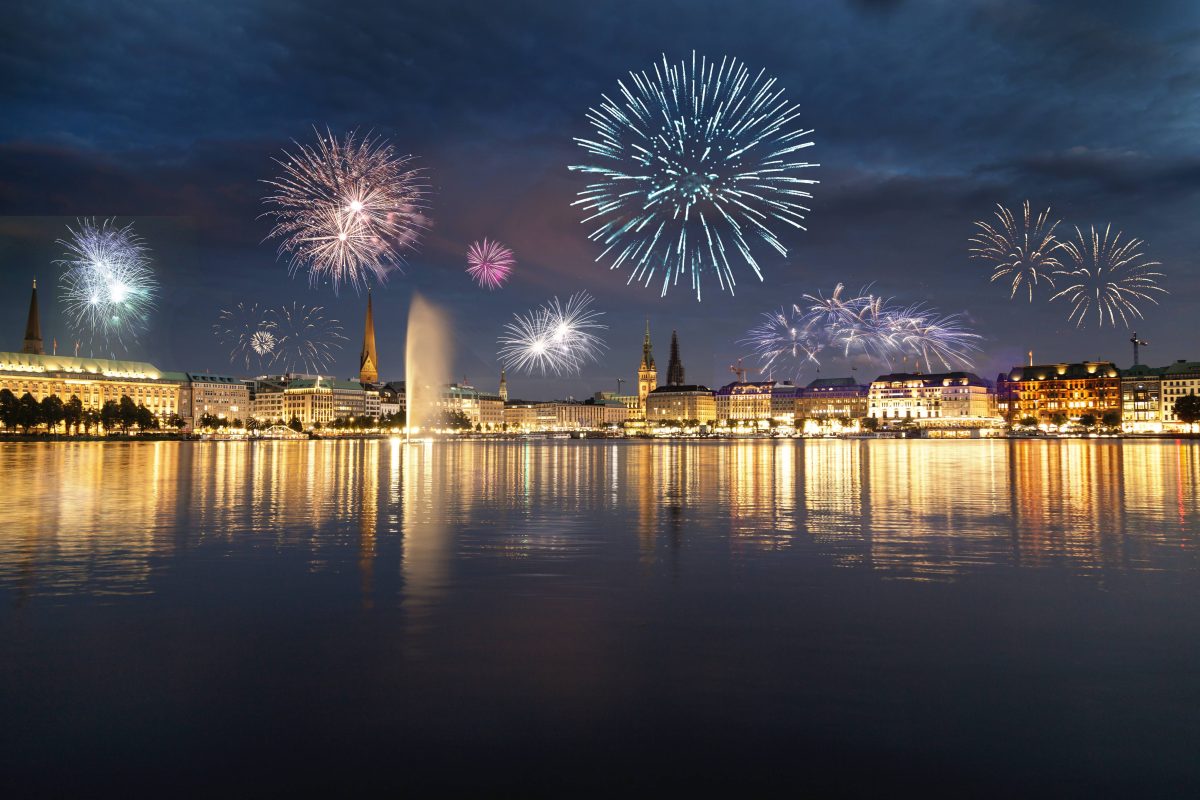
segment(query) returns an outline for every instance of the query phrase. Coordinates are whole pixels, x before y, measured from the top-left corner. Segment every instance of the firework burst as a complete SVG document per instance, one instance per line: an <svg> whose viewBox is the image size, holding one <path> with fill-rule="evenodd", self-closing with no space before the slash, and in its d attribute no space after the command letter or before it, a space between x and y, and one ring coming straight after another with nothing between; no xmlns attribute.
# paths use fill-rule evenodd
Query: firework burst
<svg viewBox="0 0 1200 800"><path fill-rule="evenodd" d="M1060 221L1050 222L1050 208L1037 215L1032 215L1030 203L1027 199L1023 205L1023 218L1019 221L1013 212L997 204L996 225L977 220L974 225L980 230L970 240L971 257L987 261L992 269L991 281L1008 281L1011 300L1023 287L1032 303L1035 286L1044 283L1054 288L1053 275L1063 267L1056 254L1063 245L1055 238L1055 230Z"/></svg>
<svg viewBox="0 0 1200 800"><path fill-rule="evenodd" d="M512 251L498 242L486 239L473 243L468 250L467 258L468 266L466 271L475 279L479 286L491 290L499 288L506 282L516 263Z"/></svg>
<svg viewBox="0 0 1200 800"><path fill-rule="evenodd" d="M606 346L598 333L608 327L598 322L603 313L591 310L592 297L585 292L573 294L564 305L556 297L546 304L525 314L515 314L513 321L505 325L499 343L498 357L506 369L531 374L536 371L543 375L551 373L556 375L578 373L586 362L595 361L598 355Z"/></svg>
<svg viewBox="0 0 1200 800"><path fill-rule="evenodd" d="M1086 234L1076 227L1077 238L1062 245L1071 263L1071 268L1064 267L1056 273L1065 285L1050 300L1064 299L1073 306L1068 319L1082 327L1093 312L1099 327L1103 327L1106 319L1115 328L1118 317L1128 328L1132 318L1143 316L1137 304L1143 301L1157 304L1154 293L1167 293L1157 284L1163 273L1154 270L1161 262L1147 260L1142 251L1144 242L1134 237L1121 242L1122 232L1113 233L1107 225L1102 234L1093 227Z"/></svg>
<svg viewBox="0 0 1200 800"><path fill-rule="evenodd" d="M958 314L945 315L923 304L904 307L893 304L890 299L871 294L866 290L856 295L846 294L844 285L838 284L830 295L804 294L801 303L763 314L764 321L748 332L742 342L751 347L764 371L780 370L794 378L809 367L818 367L824 354L881 365L889 369L894 361L908 362L927 371L940 367L948 369L972 367L971 354L979 350L977 342L982 338L967 327L965 318Z"/></svg>
<svg viewBox="0 0 1200 800"><path fill-rule="evenodd" d="M147 328L148 317L154 307L157 284L151 266L148 248L134 232L131 224L118 227L111 219L98 223L93 220L79 220L76 229L68 228L69 238L57 242L66 248L65 256L55 262L64 268L60 281L61 298L71 326L77 334L110 353L119 348L123 350Z"/></svg>
<svg viewBox="0 0 1200 800"><path fill-rule="evenodd" d="M288 373L299 373L321 374L326 371L336 352L347 339L342 333L342 325L337 320L326 318L322 307L294 303L271 310L269 317L269 332L275 337L275 348L272 363Z"/></svg>
<svg viewBox="0 0 1200 800"><path fill-rule="evenodd" d="M265 366L273 360L277 344L274 328L275 324L271 313L262 309L256 304L237 303L233 308L221 311L213 328L213 333L222 344L230 348L230 363L241 360L248 370L253 365Z"/></svg>
<svg viewBox="0 0 1200 800"><path fill-rule="evenodd" d="M328 280L336 290L348 283L357 290L372 279L383 282L390 271L400 268L403 249L413 245L424 227L425 185L410 156L399 156L385 140L349 133L339 141L328 130L323 137L318 131L316 146L296 144L297 152L275 160L284 172L278 179L265 181L273 190L264 200L275 223L268 237L279 239L279 254L288 253L290 271L306 268L312 283Z"/></svg>
<svg viewBox="0 0 1200 800"><path fill-rule="evenodd" d="M753 74L738 59L722 58L719 64L693 54L691 60L669 65L665 57L649 71L630 73L630 84L618 81L620 100L604 96L598 107L590 109L586 118L595 130L594 139L574 139L595 161L590 164L569 167L594 179L573 203L587 212L583 222L599 224L588 237L604 247L597 261L607 260L611 269L629 266L629 280L650 285L660 271L662 296L687 273L699 301L702 275L711 269L721 289L732 293L736 283L732 261L745 263L761 281L762 271L752 249L760 243L786 257L787 251L776 230L780 224L803 230L812 179L800 177L806 168L817 166L798 157L811 144L811 131L798 126L799 110L763 71Z"/></svg>

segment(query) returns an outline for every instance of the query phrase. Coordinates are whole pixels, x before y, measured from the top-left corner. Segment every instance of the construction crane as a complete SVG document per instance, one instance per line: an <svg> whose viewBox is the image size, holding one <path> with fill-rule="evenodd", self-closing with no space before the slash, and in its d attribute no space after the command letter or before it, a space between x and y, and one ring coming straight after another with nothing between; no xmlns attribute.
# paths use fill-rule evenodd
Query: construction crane
<svg viewBox="0 0 1200 800"><path fill-rule="evenodd" d="M1135 366L1139 365L1139 347L1149 346L1149 342L1138 338L1136 331L1134 331L1129 341L1130 341L1133 347L1133 365Z"/></svg>
<svg viewBox="0 0 1200 800"><path fill-rule="evenodd" d="M729 370L736 376L739 383L745 383L747 379L747 374L748 370L743 366L743 359L739 358L736 363L729 366Z"/></svg>

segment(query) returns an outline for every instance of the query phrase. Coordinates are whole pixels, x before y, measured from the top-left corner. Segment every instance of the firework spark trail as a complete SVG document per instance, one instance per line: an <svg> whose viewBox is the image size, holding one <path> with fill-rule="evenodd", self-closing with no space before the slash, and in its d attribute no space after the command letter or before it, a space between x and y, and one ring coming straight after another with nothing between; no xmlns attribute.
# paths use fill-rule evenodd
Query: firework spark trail
<svg viewBox="0 0 1200 800"><path fill-rule="evenodd" d="M1168 293L1157 284L1163 273L1153 270L1160 262L1148 260L1142 251L1144 241L1134 238L1121 242L1122 232L1113 233L1109 224L1101 234L1094 226L1086 234L1076 227L1077 239L1062 245L1073 266L1060 269L1056 274L1066 285L1051 297L1051 301L1065 299L1073 306L1068 319L1080 327L1084 325L1090 312L1094 311L1099 327L1103 327L1106 319L1115 328L1118 316L1128 328L1132 318L1143 316L1137 304L1140 300L1158 304L1152 293Z"/></svg>
<svg viewBox="0 0 1200 800"><path fill-rule="evenodd" d="M501 287L509 277L516 263L512 251L498 242L486 239L473 243L468 250L467 258L468 264L467 273L471 275L481 287L493 290Z"/></svg>
<svg viewBox="0 0 1200 800"><path fill-rule="evenodd" d="M357 290L374 279L381 282L402 263L402 251L414 244L427 223L423 215L426 190L420 171L411 166L411 156L398 156L386 140L348 133L339 141L327 130L323 137L318 131L316 146L296 144L297 152L275 160L284 172L278 179L263 181L274 189L264 200L275 223L267 238L280 239L279 254L288 253L291 273L306 267L312 284L328 279L336 292L346 282Z"/></svg>
<svg viewBox="0 0 1200 800"><path fill-rule="evenodd" d="M75 333L111 354L119 347L123 350L147 328L148 316L153 310L158 286L151 265L148 249L129 224L119 228L111 219L100 222L85 219L77 221L77 229L68 228L69 238L56 242L67 249L64 257L56 261L64 270L60 278L61 298L70 324Z"/></svg>
<svg viewBox="0 0 1200 800"><path fill-rule="evenodd" d="M321 374L326 372L337 351L347 339L342 333L342 325L335 319L325 318L323 307L295 303L272 310L269 315L270 329L276 340L275 354L271 362L288 373L302 372L312 374Z"/></svg>
<svg viewBox="0 0 1200 800"><path fill-rule="evenodd" d="M499 339L498 357L507 370L533 373L562 375L578 373L587 361L595 361L606 346L598 333L608 327L598 322L603 313L591 309L592 298L584 291L571 296L564 305L556 297L544 305L525 314L515 314L512 322L506 324Z"/></svg>
<svg viewBox="0 0 1200 800"><path fill-rule="evenodd" d="M811 145L811 131L795 125L800 111L762 70L754 76L740 61L725 56L718 64L693 53L690 63L669 64L665 58L650 71L630 72L630 82L618 81L621 102L604 95L598 107L590 108L586 118L595 130L594 139L574 138L578 145L596 159L594 163L569 167L594 178L573 204L587 212L583 222L599 224L588 236L604 248L596 260L607 260L611 270L629 265L629 278L650 285L659 269L662 273L661 295L686 272L699 301L703 273L711 267L721 289L733 293L736 282L733 266L740 260L762 281L762 269L751 249L758 240L785 257L788 252L775 229L780 224L803 230L807 207L802 203L813 196L806 188L818 181L799 176L802 170L819 165L798 158Z"/></svg>
<svg viewBox="0 0 1200 800"><path fill-rule="evenodd" d="M1063 266L1055 253L1064 245L1055 238L1055 230L1060 221L1050 222L1050 208L1035 216L1031 212L1030 202L1026 200L1023 205L1023 218L1020 222L1011 211L998 204L995 214L999 224L994 225L982 220L974 223L979 230L970 240L971 257L987 261L992 267L991 281L1008 280L1011 300L1024 285L1031 303L1036 285L1045 283L1054 288L1053 275Z"/></svg>
<svg viewBox="0 0 1200 800"><path fill-rule="evenodd" d="M909 361L929 372L939 366L948 370L971 367L971 354L979 349L977 342L981 337L968 329L961 314L942 315L935 309L919 304L903 307L894 305L891 300L863 291L857 295L846 295L844 284L838 284L829 296L820 293L803 295L801 303L762 315L765 321L749 331L741 342L751 347L765 372L780 369L796 377L807 367L820 365L820 355L828 351L847 359L862 358L890 369L895 360Z"/></svg>

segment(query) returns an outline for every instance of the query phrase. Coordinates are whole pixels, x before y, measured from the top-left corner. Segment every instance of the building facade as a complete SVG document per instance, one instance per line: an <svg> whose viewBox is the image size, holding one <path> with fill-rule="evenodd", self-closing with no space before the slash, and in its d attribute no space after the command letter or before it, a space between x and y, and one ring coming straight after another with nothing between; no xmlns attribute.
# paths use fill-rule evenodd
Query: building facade
<svg viewBox="0 0 1200 800"><path fill-rule="evenodd" d="M1090 414L1098 418L1108 411L1120 411L1122 406L1120 373L1112 362L1093 362L1065 363L1016 367L998 377L996 388L999 412L1011 424L1032 417L1039 424L1049 424L1060 415L1070 421L1078 420L1083 414Z"/></svg>
<svg viewBox="0 0 1200 800"><path fill-rule="evenodd" d="M252 415L249 387L240 379L224 376L188 373L187 377L189 392L186 413L181 413L192 427L196 426L200 418L206 415L211 415L223 420L245 419Z"/></svg>
<svg viewBox="0 0 1200 800"><path fill-rule="evenodd" d="M77 395L85 408L98 409L107 401L119 402L122 396L128 396L134 403L143 404L162 420L180 413L189 382L183 373L167 373L146 362L55 356L32 353L0 352L0 389L8 389L19 398L27 392L38 401L55 394L65 402Z"/></svg>
<svg viewBox="0 0 1200 800"><path fill-rule="evenodd" d="M853 377L839 378L816 379L800 390L795 398L795 415L798 421L809 419L820 422L837 419L857 419L867 416L869 387L858 383Z"/></svg>
<svg viewBox="0 0 1200 800"><path fill-rule="evenodd" d="M646 418L649 423L660 423L668 421L687 421L694 420L703 425L714 424L718 417L714 392L703 385L668 385L654 389L647 397Z"/></svg>
<svg viewBox="0 0 1200 800"><path fill-rule="evenodd" d="M756 382L738 381L723 386L715 392L715 410L718 423L733 424L751 422L766 422L772 419L773 411L772 396L775 385L775 381Z"/></svg>
<svg viewBox="0 0 1200 800"><path fill-rule="evenodd" d="M969 372L929 373L897 373L880 376L869 385L867 400L867 416L883 420L910 420L920 425L929 421L943 421L952 420L957 424L974 422L991 424L999 420L995 392L988 382Z"/></svg>
<svg viewBox="0 0 1200 800"><path fill-rule="evenodd" d="M1200 395L1200 362L1191 362L1179 360L1163 369L1161 379L1161 412L1164 429L1170 431L1185 431L1188 426L1179 419L1174 411L1174 403L1182 397L1191 394Z"/></svg>

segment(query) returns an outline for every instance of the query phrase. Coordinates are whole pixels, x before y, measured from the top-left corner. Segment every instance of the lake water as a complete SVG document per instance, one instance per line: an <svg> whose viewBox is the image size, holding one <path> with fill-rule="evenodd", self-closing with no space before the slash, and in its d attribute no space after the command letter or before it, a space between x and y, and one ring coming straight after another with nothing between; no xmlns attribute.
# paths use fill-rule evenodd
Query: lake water
<svg viewBox="0 0 1200 800"><path fill-rule="evenodd" d="M243 794L316 786L351 795L379 782L424 793L643 793L696 785L752 795L780 785L792 792L1083 793L1192 794L1200 789L1200 441L976 441L468 442L408 445L386 441L0 444L0 787Z"/></svg>

